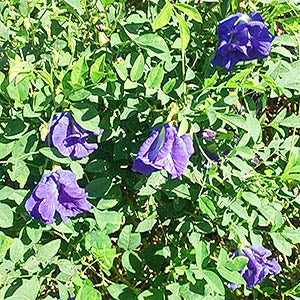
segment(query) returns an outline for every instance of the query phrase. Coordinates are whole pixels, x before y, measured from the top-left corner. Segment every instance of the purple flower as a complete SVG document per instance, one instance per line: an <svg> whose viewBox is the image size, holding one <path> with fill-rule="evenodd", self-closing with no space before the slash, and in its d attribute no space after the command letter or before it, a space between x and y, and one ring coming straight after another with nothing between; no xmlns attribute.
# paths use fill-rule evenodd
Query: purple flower
<svg viewBox="0 0 300 300"><path fill-rule="evenodd" d="M270 50L272 41L274 37L268 30L262 18L258 12L251 12L249 16L238 13L229 16L220 22L219 21L217 34L219 39L218 47L214 58L211 63L212 66L216 65L225 68L229 71L240 61L246 61L268 57Z"/></svg>
<svg viewBox="0 0 300 300"><path fill-rule="evenodd" d="M216 137L216 132L210 129L205 129L199 133L199 137L205 140L206 140L210 141L215 139Z"/></svg>
<svg viewBox="0 0 300 300"><path fill-rule="evenodd" d="M30 216L35 219L41 219L46 224L51 224L55 221L54 217L56 212L59 214L63 222L67 222L69 217L74 217L78 214L91 210L91 206L89 202L87 202L87 194L84 189L79 187L76 180L76 176L73 172L66 170L58 170L49 174L44 174L27 201L25 207Z"/></svg>
<svg viewBox="0 0 300 300"><path fill-rule="evenodd" d="M272 254L271 251L259 245L253 245L248 248L243 248L241 255L246 256L249 260L247 264L240 272L247 284L247 288L250 289L257 285L269 274L276 274L280 273L281 269L280 265L276 261L274 258L272 260L266 259ZM240 285L235 283L230 283L229 286L233 291ZM236 250L231 258L235 258L238 254Z"/></svg>
<svg viewBox="0 0 300 300"><path fill-rule="evenodd" d="M53 118L52 122L50 126L50 130L47 139L51 147L57 148L60 153L65 156L69 156L72 158L82 158L87 156L97 149L98 145L95 143L89 143L85 140L91 135L96 136L101 135L103 131L101 128L98 133L94 133L85 130L78 125L73 118L70 112L64 113L56 113Z"/></svg>
<svg viewBox="0 0 300 300"><path fill-rule="evenodd" d="M190 156L194 153L193 143L189 134L185 134L179 137L178 134L177 128L171 126L167 124L163 126L154 128L149 138L141 146L132 168L133 171L148 175L153 172L161 170L166 170L170 175L172 179L176 177L180 179L187 167Z"/></svg>

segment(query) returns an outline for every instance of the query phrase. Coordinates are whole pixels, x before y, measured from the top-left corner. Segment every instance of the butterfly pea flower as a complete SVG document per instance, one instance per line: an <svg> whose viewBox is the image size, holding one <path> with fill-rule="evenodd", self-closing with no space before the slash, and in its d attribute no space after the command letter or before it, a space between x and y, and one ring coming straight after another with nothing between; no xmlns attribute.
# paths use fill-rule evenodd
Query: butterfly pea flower
<svg viewBox="0 0 300 300"><path fill-rule="evenodd" d="M232 257L233 258L239 255L246 256L249 260L247 264L240 272L247 284L247 288L250 289L257 285L266 277L270 274L274 274L275 275L281 273L281 267L274 258L270 260L271 259L267 259L272 255L271 251L259 245L254 245L241 249L241 253L235 251ZM229 286L233 291L240 285L235 283L230 283Z"/></svg>
<svg viewBox="0 0 300 300"><path fill-rule="evenodd" d="M255 59L261 59L268 56L271 48L271 42L273 41L274 37L269 31L259 13L255 11L251 13L247 16L240 13L233 14L218 23L218 28L217 32L219 41L217 50L214 58L211 63L212 66L217 65L226 69L229 71L240 61L247 61Z"/></svg>
<svg viewBox="0 0 300 300"><path fill-rule="evenodd" d="M78 214L91 210L91 205L87 200L88 195L83 188L79 187L76 180L76 175L70 171L60 169L49 174L44 174L27 201L25 207L28 213L32 218L40 220L46 224L51 224L55 222L55 215L57 212L63 221L63 222L67 222L70 217L74 217Z"/></svg>
<svg viewBox="0 0 300 300"><path fill-rule="evenodd" d="M215 139L217 134L216 133L216 132L211 129L207 128L208 129L205 129L199 133L199 137L205 140L210 141Z"/></svg>
<svg viewBox="0 0 300 300"><path fill-rule="evenodd" d="M57 148L60 153L65 156L73 158L81 158L86 157L99 148L96 143L88 143L86 139L90 136L97 136L102 134L103 130L100 128L98 133L94 133L83 129L80 125L76 123L71 114L71 112L67 112L63 113L56 113L54 116L50 126L49 134L47 138L48 143L52 147Z"/></svg>
<svg viewBox="0 0 300 300"><path fill-rule="evenodd" d="M163 170L167 171L170 175L172 179L177 178L181 179L181 175L185 172L190 158L194 151L192 139L188 133L178 137L178 129L168 124L162 125L164 126L154 128L149 138L141 146L132 168L133 171L148 175L153 172Z"/></svg>

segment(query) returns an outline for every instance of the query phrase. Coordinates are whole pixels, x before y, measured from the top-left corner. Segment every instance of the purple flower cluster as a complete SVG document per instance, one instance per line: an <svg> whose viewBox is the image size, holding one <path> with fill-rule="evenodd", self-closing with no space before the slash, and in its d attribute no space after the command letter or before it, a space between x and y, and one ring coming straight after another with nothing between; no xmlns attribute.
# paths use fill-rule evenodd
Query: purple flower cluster
<svg viewBox="0 0 300 300"><path fill-rule="evenodd" d="M218 33L219 43L215 56L211 63L212 66L217 65L230 71L238 62L264 58L268 56L271 48L271 42L273 41L274 37L269 31L264 22L264 21L258 12L251 12L249 16L238 13L229 16L220 22L219 21L217 35Z"/></svg>
<svg viewBox="0 0 300 300"><path fill-rule="evenodd" d="M254 12L246 17L240 13L235 14L228 17L219 23L218 28L219 45L215 57L211 63L231 70L237 62L261 58L268 56L273 38L272 34L268 30L259 13ZM87 193L78 186L75 174L70 171L60 170L48 174L44 174L24 206L32 218L42 220L46 225L55 222L55 214L58 213L64 222L80 213L91 210L91 206L87 201ZM194 154L193 142L189 133L179 136L177 127L167 124L154 128L149 138L144 141L139 150L132 167L133 171L147 175L157 171L164 170L168 172L171 178L181 178L187 167L190 157ZM47 139L48 145L55 148L64 156L78 159L86 157L98 149L98 144L86 141L91 136L98 136L102 134L102 128L97 132L91 132L84 129L73 119L71 112L55 113L51 123ZM209 141L215 140L216 134L213 130L205 129L200 134L200 138ZM219 163L220 157L215 153L207 149L207 154L213 163ZM232 152L230 148L221 154L225 156ZM252 254L256 256L256 250L252 249ZM248 250L243 250L247 256ZM271 273L275 269L269 268Z"/></svg>
<svg viewBox="0 0 300 300"><path fill-rule="evenodd" d="M246 256L249 260L247 264L240 272L247 284L247 288L250 289L259 284L267 275L272 274L276 275L281 272L281 268L274 258L271 260L267 259L272 255L271 251L259 245L253 245L248 248L243 248L240 255ZM230 283L229 286L233 291L240 285L235 283ZM233 258L239 255L238 251L235 251L232 257Z"/></svg>
<svg viewBox="0 0 300 300"><path fill-rule="evenodd" d="M57 211L63 221L67 222L69 217L75 217L77 214L92 210L89 202L87 202L87 194L84 189L79 187L76 180L76 175L70 171L66 170L58 170L49 174L44 174L38 184L33 191L32 194L26 202L25 207L30 216L35 219L40 219L46 224L51 224L55 221L54 217Z"/></svg>
<svg viewBox="0 0 300 300"><path fill-rule="evenodd" d="M132 170L147 175L155 171L164 170L168 172L172 178L177 178L181 179L181 175L183 174L187 167L190 156L194 153L193 143L189 134L185 134L181 136L178 136L178 129L167 124L163 126L154 128L150 136L142 145L134 162Z"/></svg>
<svg viewBox="0 0 300 300"><path fill-rule="evenodd" d="M76 180L76 176L73 172L65 170L58 170L49 174L44 174L27 201L25 207L30 216L35 219L39 219L46 224L52 224L55 220L55 214L58 213L63 221L67 222L69 217L74 217L78 214L91 210L91 206L87 199L87 194L84 189L79 187ZM102 134L103 130L100 128L98 133L94 133L85 130L78 125L73 118L70 112L55 114L51 123L47 140L51 147L55 147L63 155L73 158L82 158L87 156L98 148L97 143L88 143L86 139L91 135L96 136Z"/></svg>

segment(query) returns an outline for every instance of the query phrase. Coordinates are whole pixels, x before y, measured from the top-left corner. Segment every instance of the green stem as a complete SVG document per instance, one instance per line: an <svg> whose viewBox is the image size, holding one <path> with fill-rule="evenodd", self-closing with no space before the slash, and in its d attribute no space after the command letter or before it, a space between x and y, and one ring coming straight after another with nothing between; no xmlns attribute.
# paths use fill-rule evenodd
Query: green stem
<svg viewBox="0 0 300 300"><path fill-rule="evenodd" d="M187 104L186 101L186 95L187 89L185 79L185 50L183 49L181 50L182 66L182 72L183 82L184 96L183 94L184 99L184 103L185 105Z"/></svg>
<svg viewBox="0 0 300 300"><path fill-rule="evenodd" d="M212 162L212 161L207 155L201 146L198 139L197 135L195 133L195 137L196 143L200 151L204 157L205 157L209 164L213 163Z"/></svg>
<svg viewBox="0 0 300 300"><path fill-rule="evenodd" d="M111 36L114 32L120 19L123 8L125 1L126 0L121 0L121 2L119 4L117 12L117 15L114 21L114 23L111 29L109 36Z"/></svg>

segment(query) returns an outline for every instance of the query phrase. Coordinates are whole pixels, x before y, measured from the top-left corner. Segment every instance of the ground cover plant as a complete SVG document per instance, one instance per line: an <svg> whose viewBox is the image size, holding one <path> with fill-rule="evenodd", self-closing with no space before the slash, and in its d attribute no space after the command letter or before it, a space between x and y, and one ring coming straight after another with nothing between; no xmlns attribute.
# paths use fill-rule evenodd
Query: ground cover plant
<svg viewBox="0 0 300 300"><path fill-rule="evenodd" d="M0 300L67 299L173 300L218 299L300 299L299 241L300 121L299 112L300 68L300 3L296 0L218 1L160 0L4 0L0 4Z"/></svg>

